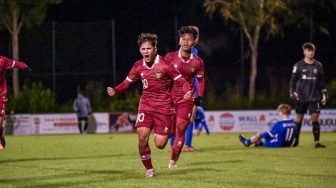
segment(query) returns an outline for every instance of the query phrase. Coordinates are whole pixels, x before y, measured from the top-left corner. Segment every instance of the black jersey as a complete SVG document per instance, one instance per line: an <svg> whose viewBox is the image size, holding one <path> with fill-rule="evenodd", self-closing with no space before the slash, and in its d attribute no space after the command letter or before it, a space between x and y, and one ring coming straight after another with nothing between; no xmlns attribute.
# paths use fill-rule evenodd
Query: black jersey
<svg viewBox="0 0 336 188"><path fill-rule="evenodd" d="M314 59L314 63L310 64L307 63L302 59L294 65L292 73L292 75L290 83L290 91L292 92L296 92L298 95L299 101L306 102L316 102L321 100L322 98L322 91L326 91L324 75L323 67L321 63L315 60Z"/></svg>

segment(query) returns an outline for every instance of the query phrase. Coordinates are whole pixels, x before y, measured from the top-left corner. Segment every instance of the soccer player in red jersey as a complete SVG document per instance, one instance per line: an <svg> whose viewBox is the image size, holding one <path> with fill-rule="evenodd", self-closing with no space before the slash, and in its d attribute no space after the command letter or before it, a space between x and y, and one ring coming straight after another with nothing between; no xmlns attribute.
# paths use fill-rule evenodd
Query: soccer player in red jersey
<svg viewBox="0 0 336 188"><path fill-rule="evenodd" d="M176 114L176 130L175 132L176 136L172 148L172 154L170 162L168 168L176 168L176 162L179 157L185 142L185 133L190 120L193 109L194 103L197 107L201 105L201 101L204 91L204 64L202 59L192 53L192 48L195 44L195 41L198 37L198 31L192 26L184 26L179 29L180 43L180 47L179 51L172 52L168 53L165 57L173 62L174 65L179 71L182 75L184 79L188 82L190 87L194 90L194 76L197 75L198 87L198 96L193 100L183 100L183 91L181 86L174 84L172 91L173 101Z"/></svg>
<svg viewBox="0 0 336 188"><path fill-rule="evenodd" d="M136 61L126 79L120 84L114 88L108 86L107 91L110 96L123 92L133 83L138 80L142 80L143 91L140 99L136 124L135 126L137 130L139 144L138 144L140 156L143 164L147 170L146 177L153 177L155 174L151 160L151 151L148 142L151 131L154 130L154 141L157 148L162 149L166 146L170 132L170 128L174 120L171 91L172 85L177 85L182 88L184 100L192 100L192 92L189 85L186 81L174 66L171 61L165 59L157 54L157 34L143 33L138 37L138 43L143 59Z"/></svg>
<svg viewBox="0 0 336 188"><path fill-rule="evenodd" d="M26 69L30 70L30 69L26 64L22 62L18 62L7 58L2 56L0 56L0 150L1 150L5 149L6 143L4 136L3 122L5 114L5 104L7 101L6 95L7 93L6 75L6 71L9 69L18 68L22 69Z"/></svg>

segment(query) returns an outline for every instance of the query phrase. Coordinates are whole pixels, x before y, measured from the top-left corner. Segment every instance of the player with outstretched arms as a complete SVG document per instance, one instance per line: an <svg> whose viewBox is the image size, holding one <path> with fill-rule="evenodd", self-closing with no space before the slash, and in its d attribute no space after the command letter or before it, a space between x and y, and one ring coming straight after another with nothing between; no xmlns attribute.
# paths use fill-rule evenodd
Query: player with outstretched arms
<svg viewBox="0 0 336 188"><path fill-rule="evenodd" d="M1 150L5 149L6 143L4 136L3 121L4 121L5 111L5 103L7 102L7 98L6 96L7 92L6 75L6 71L10 69L17 68L30 70L30 69L25 63L12 60L2 56L0 56L0 150Z"/></svg>
<svg viewBox="0 0 336 188"><path fill-rule="evenodd" d="M174 84L172 91L174 106L176 113L176 129L175 134L176 136L172 148L172 155L168 167L173 168L177 167L176 163L179 157L185 142L185 132L190 121L191 116L194 105L199 106L201 105L201 102L204 91L204 65L203 60L199 57L193 54L191 50L194 45L196 40L198 36L198 31L192 26L182 26L179 31L180 41L180 49L177 51L168 53L165 57L171 60L182 75L184 79L188 82L190 87L194 89L194 75L197 75L198 87L198 97L195 98L194 101L189 101L183 100L183 91L181 86Z"/></svg>
<svg viewBox="0 0 336 188"><path fill-rule="evenodd" d="M180 86L183 90L183 100L191 100L192 92L189 85L179 72L174 66L171 61L162 57L157 54L157 34L142 33L138 39L139 50L143 57L143 59L136 61L126 79L120 84L114 88L108 86L107 91L110 96L124 92L131 84L138 80L142 80L142 87L143 91L139 103L137 120L135 125L138 135L138 142L139 152L143 165L147 170L146 177L153 177L155 174L151 159L151 151L148 142L151 131L154 130L154 141L157 148L162 149L166 146L170 132L170 128L174 121L171 91L172 84Z"/></svg>
<svg viewBox="0 0 336 188"><path fill-rule="evenodd" d="M243 135L239 135L239 139L241 143L242 142L244 146L250 146L251 144L255 144L255 146L261 146L273 148L287 147L291 147L293 143L294 139L294 134L296 130L296 126L295 122L291 119L290 120L289 116L291 112L291 106L287 104L280 104L277 109L278 112L281 119L281 120L276 123L272 126L271 130L268 131L263 133L257 133L249 139L246 139Z"/></svg>

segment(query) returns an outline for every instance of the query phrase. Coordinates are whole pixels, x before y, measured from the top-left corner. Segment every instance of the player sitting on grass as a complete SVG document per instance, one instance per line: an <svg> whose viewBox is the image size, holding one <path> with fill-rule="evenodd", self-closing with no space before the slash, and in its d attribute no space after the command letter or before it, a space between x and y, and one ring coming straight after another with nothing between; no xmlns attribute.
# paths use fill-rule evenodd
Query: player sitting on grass
<svg viewBox="0 0 336 188"><path fill-rule="evenodd" d="M273 125L271 130L267 132L261 133L257 133L249 139L246 139L243 135L239 135L239 140L247 147L251 145L251 144L255 144L255 146L260 146L276 148L281 147L291 147L292 144L294 139L294 134L296 130L296 126L295 122L291 119L289 119L289 114L290 116L291 109L290 105L286 104L280 104L277 109L279 113L281 120L276 123Z"/></svg>

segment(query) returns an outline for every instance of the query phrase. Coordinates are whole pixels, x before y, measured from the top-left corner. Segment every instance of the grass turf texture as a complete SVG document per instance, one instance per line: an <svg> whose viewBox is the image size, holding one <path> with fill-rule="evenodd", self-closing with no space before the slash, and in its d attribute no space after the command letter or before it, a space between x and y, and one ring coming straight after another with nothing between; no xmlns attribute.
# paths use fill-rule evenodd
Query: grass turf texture
<svg viewBox="0 0 336 188"><path fill-rule="evenodd" d="M179 168L173 169L167 169L171 154L168 150L168 146L163 150L157 149L153 143L153 135L151 135L150 142L152 154L152 160L157 176L152 178L145 178L146 171L141 162L138 151L136 134L49 135L31 136L6 136L7 145L5 150L0 152L0 188L15 187L38 187L42 188L59 187L137 187L141 188L146 187L191 187L195 188L200 187L312 187L336 187L336 132L321 133L322 142L327 148L314 148L312 133L302 133L299 148L268 149L264 148L244 147L238 140L238 133L214 133L209 136L203 134L199 137L194 137L193 144L199 151L193 152L183 152L177 164ZM253 135L245 133L246 138Z"/></svg>

